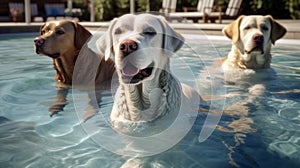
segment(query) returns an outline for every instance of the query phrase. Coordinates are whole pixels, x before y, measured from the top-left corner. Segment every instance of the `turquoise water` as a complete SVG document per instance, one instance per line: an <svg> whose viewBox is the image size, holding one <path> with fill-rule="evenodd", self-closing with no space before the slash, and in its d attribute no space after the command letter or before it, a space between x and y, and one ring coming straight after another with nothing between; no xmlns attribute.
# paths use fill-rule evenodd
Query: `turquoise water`
<svg viewBox="0 0 300 168"><path fill-rule="evenodd" d="M33 46L33 39L37 34L19 35L0 35L0 58L1 62L0 81L0 167L119 167L137 163L148 166L159 167L300 167L300 161L300 69L300 41L292 40L279 40L273 49L272 70L260 71L256 75L225 83L221 82L222 88L226 90L221 99L215 99L214 103L225 103L224 107L225 111L221 117L217 128L203 143L198 141L200 130L202 129L206 114L200 113L189 133L175 146L164 152L151 156L136 158L115 154L99 144L96 139L91 136L81 123L78 113L85 110L86 102L73 98L84 93L70 90L67 98L68 104L60 114L52 117L49 116L48 108L55 100L56 93L54 77L55 72L52 66L52 59L35 54ZM205 71L219 57L226 56L230 49L230 42L224 38L214 37L207 39L196 36L186 36L188 43L172 58L174 66L173 71L179 71L183 63L190 68L198 83L200 92L206 95L211 93L204 88L212 81L221 79L212 75L207 75L212 71ZM106 91L100 104L102 112L106 117L109 115L113 100L109 91ZM179 79L188 84L192 83L190 77L179 75ZM107 123L101 124L97 123L95 127L102 128L108 127ZM153 147L158 143L153 142ZM176 62L177 58L182 61Z"/></svg>

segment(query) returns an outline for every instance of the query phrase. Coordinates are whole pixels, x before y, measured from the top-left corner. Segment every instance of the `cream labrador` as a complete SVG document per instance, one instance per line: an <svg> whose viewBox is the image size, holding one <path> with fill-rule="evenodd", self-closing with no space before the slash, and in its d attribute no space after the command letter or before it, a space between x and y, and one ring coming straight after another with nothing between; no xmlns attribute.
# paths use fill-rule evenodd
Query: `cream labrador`
<svg viewBox="0 0 300 168"><path fill-rule="evenodd" d="M232 40L232 49L228 55L227 59L223 60L222 66L223 70L246 69L261 69L270 67L271 59L271 52L270 54L272 44L275 44L275 41L283 37L286 33L286 29L279 23L273 19L271 15L263 16L258 15L246 16L243 15L228 25L223 28L223 32L226 36Z"/></svg>
<svg viewBox="0 0 300 168"><path fill-rule="evenodd" d="M194 89L178 81L170 72L170 56L180 49L184 42L184 38L170 27L163 17L146 14L135 15L127 14L111 21L108 31L96 42L100 51L105 54L107 60L111 54L115 59L116 70L119 82L120 83L115 94L114 105L110 117L112 125L118 130L124 131L123 126L143 123L147 123L158 120L164 116L172 116L176 118L177 114L193 112L194 113L197 111L200 103L200 97Z"/></svg>

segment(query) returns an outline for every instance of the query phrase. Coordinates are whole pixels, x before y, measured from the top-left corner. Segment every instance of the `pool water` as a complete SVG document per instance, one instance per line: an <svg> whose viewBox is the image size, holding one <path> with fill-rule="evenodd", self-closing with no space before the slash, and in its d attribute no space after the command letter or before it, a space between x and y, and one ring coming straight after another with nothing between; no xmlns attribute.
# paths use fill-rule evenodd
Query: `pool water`
<svg viewBox="0 0 300 168"><path fill-rule="evenodd" d="M80 103L72 97L85 93L70 90L67 98L68 104L61 113L52 117L49 116L48 108L55 101L56 91L54 78L55 72L50 58L35 54L33 46L33 39L38 34L14 35L0 35L0 90L0 167L104 167L111 168L139 164L148 167L238 167L300 167L300 50L300 41L294 40L279 40L271 51L273 56L271 70L257 71L256 75L238 78L234 81L220 82L221 90L222 98L213 100L216 104L223 104L224 112L221 117L217 127L211 135L203 142L199 142L199 134L203 126L206 114L200 112L192 128L180 142L170 149L152 156L137 158L122 156L110 151L97 142L82 125L84 125L78 116L78 111L85 111L85 102ZM175 65L171 71L180 70L182 63L189 67L197 80L199 86L198 90L203 96L212 92L204 85L210 85L212 80L221 80L206 70L219 58L226 56L231 47L230 41L222 37L207 37L185 35L187 43L172 59ZM105 116L109 116L113 100L108 90L104 95L100 105L102 111ZM188 84L192 83L188 77L180 75L179 80ZM158 143L153 142L153 147ZM100 127L105 127L106 123ZM225 94L222 89L226 90Z"/></svg>

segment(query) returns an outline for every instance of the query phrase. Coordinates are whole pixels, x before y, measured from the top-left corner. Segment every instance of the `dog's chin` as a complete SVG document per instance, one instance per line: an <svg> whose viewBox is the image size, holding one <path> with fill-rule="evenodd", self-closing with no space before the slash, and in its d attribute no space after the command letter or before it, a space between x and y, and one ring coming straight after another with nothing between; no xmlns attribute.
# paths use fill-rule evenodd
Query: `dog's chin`
<svg viewBox="0 0 300 168"><path fill-rule="evenodd" d="M264 51L262 47L258 46L256 47L255 47L249 50L245 50L244 52L249 55L255 53L255 54L259 53L260 54L264 54Z"/></svg>
<svg viewBox="0 0 300 168"><path fill-rule="evenodd" d="M246 69L254 69L261 68L265 63L266 59L263 51L262 51L258 49L259 50L254 50L248 54L247 53L243 55L242 56L242 60L243 64L248 68Z"/></svg>
<svg viewBox="0 0 300 168"><path fill-rule="evenodd" d="M60 55L60 53L56 53L52 54L46 55L54 59L59 57Z"/></svg>
<svg viewBox="0 0 300 168"><path fill-rule="evenodd" d="M60 53L56 53L52 54L43 54L50 57L54 59L58 58L60 55Z"/></svg>
<svg viewBox="0 0 300 168"><path fill-rule="evenodd" d="M151 77L153 73L154 67L154 63L152 63L147 66L147 67L143 69L139 69L138 72L134 73L135 74L128 75L123 72L123 70L120 70L120 72L122 83L127 84L136 85L148 79L151 79Z"/></svg>
<svg viewBox="0 0 300 168"><path fill-rule="evenodd" d="M36 52L37 54L41 54L47 56L48 56L54 59L59 57L60 55L60 53L59 52L51 54L47 53L42 50L38 48L36 48Z"/></svg>

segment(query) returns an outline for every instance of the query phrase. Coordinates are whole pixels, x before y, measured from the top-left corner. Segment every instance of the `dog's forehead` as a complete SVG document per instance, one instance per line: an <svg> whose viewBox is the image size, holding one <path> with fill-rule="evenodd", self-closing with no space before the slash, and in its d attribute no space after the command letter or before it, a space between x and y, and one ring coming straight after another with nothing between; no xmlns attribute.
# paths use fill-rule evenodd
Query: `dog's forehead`
<svg viewBox="0 0 300 168"><path fill-rule="evenodd" d="M73 30L74 28L74 26L70 23L72 22L66 21L49 21L51 22L47 22L46 21L45 28L52 29L64 28L62 29L67 28L72 28L67 30Z"/></svg>
<svg viewBox="0 0 300 168"><path fill-rule="evenodd" d="M246 26L258 27L258 26L263 24L264 25L269 26L271 25L270 20L270 19L264 16L256 16L252 15L254 16L248 16L243 18L241 22L240 27L248 27Z"/></svg>
<svg viewBox="0 0 300 168"><path fill-rule="evenodd" d="M150 15L141 14L139 15L125 15L119 18L114 28L116 29L121 28L124 30L131 31L135 31L139 32L144 30L148 28L148 27L152 27L156 29L157 30L161 30L162 28L158 17Z"/></svg>

